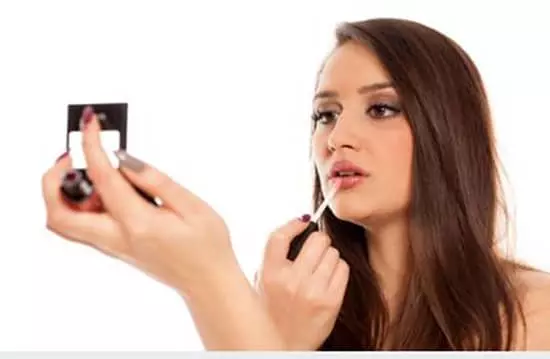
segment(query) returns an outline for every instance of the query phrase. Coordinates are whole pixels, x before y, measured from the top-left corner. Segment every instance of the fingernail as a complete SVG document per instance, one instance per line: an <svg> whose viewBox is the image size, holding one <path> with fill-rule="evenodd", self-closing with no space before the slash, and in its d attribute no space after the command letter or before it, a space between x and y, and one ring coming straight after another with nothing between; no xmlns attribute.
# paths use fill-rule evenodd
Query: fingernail
<svg viewBox="0 0 550 359"><path fill-rule="evenodd" d="M114 152L116 156L119 160L120 162L120 166L123 167L127 168L135 172L140 172L143 170L145 166L144 162L143 162L136 158L130 155L126 152L123 150L118 150Z"/></svg>
<svg viewBox="0 0 550 359"><path fill-rule="evenodd" d="M64 158L68 155L68 152L65 152L57 158L55 162L57 163L58 162Z"/></svg>
<svg viewBox="0 0 550 359"><path fill-rule="evenodd" d="M310 221L311 217L309 214L305 214L301 216L300 219L301 221L305 223Z"/></svg>
<svg viewBox="0 0 550 359"><path fill-rule="evenodd" d="M94 112L93 113L93 108L90 106L86 106L83 111L82 113L80 125L80 131L84 131L91 120L92 120Z"/></svg>

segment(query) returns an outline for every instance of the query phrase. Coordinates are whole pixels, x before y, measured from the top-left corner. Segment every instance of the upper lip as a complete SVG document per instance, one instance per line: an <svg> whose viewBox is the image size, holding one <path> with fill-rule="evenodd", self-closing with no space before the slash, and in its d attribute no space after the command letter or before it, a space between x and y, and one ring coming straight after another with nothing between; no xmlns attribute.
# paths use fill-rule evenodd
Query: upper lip
<svg viewBox="0 0 550 359"><path fill-rule="evenodd" d="M350 161L346 160L340 160L333 163L328 174L328 179L332 179L332 178L336 177L338 172L353 172L360 176L364 176L368 175L367 171L366 171L357 165Z"/></svg>

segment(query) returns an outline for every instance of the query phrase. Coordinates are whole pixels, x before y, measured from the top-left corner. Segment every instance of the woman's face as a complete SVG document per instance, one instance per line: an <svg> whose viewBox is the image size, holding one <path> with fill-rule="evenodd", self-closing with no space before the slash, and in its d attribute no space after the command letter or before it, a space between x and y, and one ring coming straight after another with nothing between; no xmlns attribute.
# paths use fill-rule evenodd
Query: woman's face
<svg viewBox="0 0 550 359"><path fill-rule="evenodd" d="M322 190L326 194L328 188L339 182L340 189L329 206L338 218L356 223L368 224L374 221L384 221L404 214L410 197L411 170L413 142L411 129L401 109L400 100L381 64L373 53L363 46L353 42L348 42L335 50L327 60L321 74L313 105L314 119L316 126L313 136L313 155L320 179ZM345 173L331 173L334 165L339 162L343 165L339 168Z"/></svg>

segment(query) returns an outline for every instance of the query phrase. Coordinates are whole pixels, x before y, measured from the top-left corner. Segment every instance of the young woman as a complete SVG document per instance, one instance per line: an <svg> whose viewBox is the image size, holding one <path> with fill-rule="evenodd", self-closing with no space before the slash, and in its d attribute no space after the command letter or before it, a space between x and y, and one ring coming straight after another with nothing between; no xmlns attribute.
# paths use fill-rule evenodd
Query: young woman
<svg viewBox="0 0 550 359"><path fill-rule="evenodd" d="M456 43L436 31L411 21L377 19L341 25L336 31L337 45L319 73L313 105L312 151L316 166L314 202L318 207L328 189L338 179L347 187L338 191L322 221L322 235L312 236L291 270L278 268L266 259L259 284L267 305L289 340L298 348L347 349L550 349L550 281L548 276L505 259L498 250L497 213L504 208L499 181L498 164L488 103L481 77L471 59ZM327 277L319 273L331 267L337 274L336 251L328 249L330 243L350 267L349 282L341 310L333 329L336 311L322 309L338 307L338 292L321 289ZM301 305L305 296L307 304L318 303L319 316L292 310ZM347 172L343 178L334 177L334 169ZM289 237L276 233L273 242Z"/></svg>
<svg viewBox="0 0 550 359"><path fill-rule="evenodd" d="M98 140L98 121L89 109L83 116L84 130L83 145L89 172L99 200L101 211L77 210L65 203L59 192L61 174L70 169L70 158L64 156L43 176L44 196L48 210L48 227L63 237L85 243L132 264L176 289L185 299L207 349L400 350L469 350L550 349L550 276L508 260L497 251L499 209L504 209L488 102L480 75L468 55L451 39L423 25L406 20L376 19L344 24L336 30L337 43L319 73L313 105L312 152L316 165L313 201L317 207L331 188L339 188L321 220L321 231L311 234L295 261L285 259L291 239L306 228L308 218L295 219L274 232L268 242L257 285L258 293L249 285L234 256L225 223L205 202L149 165L122 152L117 154L121 162L120 172L112 168ZM135 193L128 181L164 201L163 208L154 208Z"/></svg>

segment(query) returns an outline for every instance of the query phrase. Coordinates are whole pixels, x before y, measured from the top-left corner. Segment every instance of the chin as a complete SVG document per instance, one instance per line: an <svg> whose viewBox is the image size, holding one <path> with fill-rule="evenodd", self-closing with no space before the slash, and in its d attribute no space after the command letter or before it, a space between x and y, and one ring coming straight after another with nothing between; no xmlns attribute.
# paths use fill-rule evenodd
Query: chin
<svg viewBox="0 0 550 359"><path fill-rule="evenodd" d="M330 204L329 207L337 219L350 222L357 224L363 222L373 214L374 209L368 202L359 200L356 198L352 199L337 195Z"/></svg>

